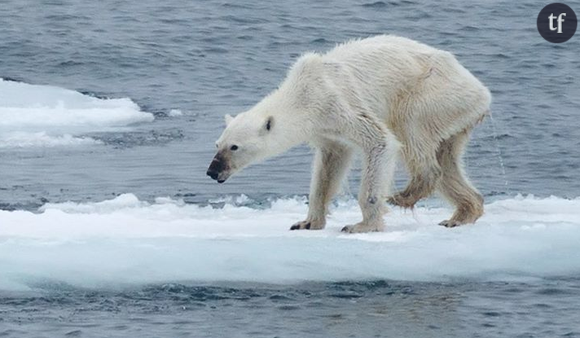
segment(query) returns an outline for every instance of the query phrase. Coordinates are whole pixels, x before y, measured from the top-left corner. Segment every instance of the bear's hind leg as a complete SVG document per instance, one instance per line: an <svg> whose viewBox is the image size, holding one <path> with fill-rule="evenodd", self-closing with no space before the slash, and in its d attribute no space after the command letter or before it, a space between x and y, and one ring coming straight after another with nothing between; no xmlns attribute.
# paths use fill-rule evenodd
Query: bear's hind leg
<svg viewBox="0 0 580 338"><path fill-rule="evenodd" d="M436 151L432 144L417 144L411 141L406 144L403 149L403 157L409 170L410 177L410 181L405 189L388 198L388 203L405 208L413 208L416 203L421 199L430 196L435 189L438 181L442 175L441 168L437 160Z"/></svg>
<svg viewBox="0 0 580 338"><path fill-rule="evenodd" d="M297 223L291 226L290 230L299 230L303 229L312 230L324 228L329 204L334 196L339 190L342 182L347 172L352 159L352 150L349 146L333 141L328 141L316 151L314 162L313 173L309 198L309 211L306 220Z"/></svg>
<svg viewBox="0 0 580 338"><path fill-rule="evenodd" d="M439 162L443 170L442 177L438 185L438 189L446 199L447 199L457 208L451 219L442 221L440 225L447 227L453 227L468 223L474 223L483 213L483 198L479 192L471 185L463 170L461 158L469 137L470 130L466 130L442 142L438 151L437 156Z"/></svg>

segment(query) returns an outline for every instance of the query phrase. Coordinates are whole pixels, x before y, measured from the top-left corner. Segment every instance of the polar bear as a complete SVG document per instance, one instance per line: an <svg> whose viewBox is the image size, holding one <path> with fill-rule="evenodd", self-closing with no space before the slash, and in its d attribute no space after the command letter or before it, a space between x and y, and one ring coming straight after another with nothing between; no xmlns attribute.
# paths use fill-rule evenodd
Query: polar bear
<svg viewBox="0 0 580 338"><path fill-rule="evenodd" d="M475 222L483 213L483 199L464 174L461 158L471 131L489 112L491 97L489 90L456 60L452 54L403 37L386 35L345 42L324 54L308 53L300 57L290 70L280 86L249 110L234 117L226 115L226 127L216 144L218 150L206 174L221 183L248 165L285 151L299 144L308 143L316 149L309 200L309 210L306 219L293 225L290 229L324 229L330 201L338 191L356 150L362 152L363 167L361 184L358 199L362 212L362 221L354 225L346 226L341 231L352 233L384 230L383 215L387 212L386 202L406 208L412 208L418 200L429 196L436 189L457 208L451 218L439 224L449 227ZM403 191L389 195L398 158L405 163L410 175L409 183Z"/></svg>

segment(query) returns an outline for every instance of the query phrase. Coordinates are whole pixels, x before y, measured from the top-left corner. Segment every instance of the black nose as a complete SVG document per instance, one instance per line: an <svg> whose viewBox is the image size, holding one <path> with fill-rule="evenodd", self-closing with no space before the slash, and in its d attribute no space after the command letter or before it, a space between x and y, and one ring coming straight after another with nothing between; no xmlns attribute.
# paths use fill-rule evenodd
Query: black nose
<svg viewBox="0 0 580 338"><path fill-rule="evenodd" d="M219 173L216 171L212 170L208 170L207 173L207 175L211 177L213 180L217 180Z"/></svg>

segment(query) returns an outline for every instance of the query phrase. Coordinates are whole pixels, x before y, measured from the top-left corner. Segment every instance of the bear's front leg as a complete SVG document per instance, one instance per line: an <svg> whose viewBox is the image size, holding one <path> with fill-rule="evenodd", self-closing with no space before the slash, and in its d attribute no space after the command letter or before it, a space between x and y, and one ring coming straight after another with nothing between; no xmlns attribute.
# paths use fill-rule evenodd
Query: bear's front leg
<svg viewBox="0 0 580 338"><path fill-rule="evenodd" d="M313 230L324 229L326 222L326 216L328 212L328 206L333 197L338 192L350 164L352 157L352 149L348 146L338 142L332 141L326 141L316 152L314 161L313 170L309 199L309 209L307 219L291 226L290 230Z"/></svg>
<svg viewBox="0 0 580 338"><path fill-rule="evenodd" d="M359 204L361 208L363 216L362 222L344 227L341 232L354 233L382 231L385 227L383 216L387 211L386 203L386 199L394 173L399 146L399 144L391 134L389 133L383 138L376 141L369 149L365 149L365 157L363 175L359 195Z"/></svg>

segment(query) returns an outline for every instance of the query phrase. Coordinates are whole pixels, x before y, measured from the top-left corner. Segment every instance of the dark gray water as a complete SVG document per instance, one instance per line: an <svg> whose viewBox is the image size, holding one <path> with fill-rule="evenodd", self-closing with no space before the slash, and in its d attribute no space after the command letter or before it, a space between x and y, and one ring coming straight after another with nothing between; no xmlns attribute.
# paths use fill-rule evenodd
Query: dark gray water
<svg viewBox="0 0 580 338"><path fill-rule="evenodd" d="M561 45L546 43L536 31L536 17L546 2L482 1L470 4L460 1L290 1L286 2L166 1L140 1L4 0L0 2L0 78L61 87L100 97L131 98L145 111L153 113L156 120L121 130L88 132L83 135L103 143L99 146L61 147L0 147L0 208L33 210L47 202L100 201L122 193L133 193L148 202L161 195L201 204L219 196L245 194L257 201L308 193L311 154L304 146L261 165L252 167L222 186L204 176L226 113L235 114L248 108L277 86L296 57L304 51L324 51L347 39L385 33L403 35L455 53L458 59L490 88L493 94L492 117L476 130L466 158L467 171L488 200L521 194L575 198L580 190L579 68L580 35ZM513 283L456 282L443 284L410 282L326 283L288 286L241 285L215 286L156 285L121 291L85 290L64 285L40 286L35 294L0 291L0 336L15 337L148 337L296 337L574 337L580 335L580 281L568 276ZM170 116L171 109L181 110L184 115ZM356 190L357 176L354 172L350 183Z"/></svg>
<svg viewBox="0 0 580 338"><path fill-rule="evenodd" d="M323 51L346 39L387 32L410 37L455 53L460 61L490 88L494 96L493 111L496 133L489 120L475 132L466 163L471 177L485 195L531 193L542 196L576 197L580 188L580 132L576 125L580 103L578 38L561 45L546 43L537 33L535 19L544 3L488 1L470 4L448 1L434 3L415 1L389 2L343 1L327 2L293 1L285 3L204 1L127 2L63 1L2 1L0 5L0 77L17 79L28 83L53 85L107 97L130 97L145 110L157 114L156 122L138 127L133 133L96 135L109 146L87 152L83 149L61 150L1 151L0 201L7 207L37 206L47 201L102 199L117 193L131 192L146 200L161 196L185 197L189 201L200 202L219 195L244 193L254 197L305 194L308 190L311 157L308 148L299 148L263 165L250 168L226 185L219 186L205 177L204 172L213 155L214 143L223 127L223 115L237 113L247 109L275 87L282 80L289 65L304 51ZM188 112L183 117L169 119L165 116L172 108Z"/></svg>
<svg viewBox="0 0 580 338"><path fill-rule="evenodd" d="M179 284L168 284L121 292L100 292L77 290L54 290L48 295L3 295L0 307L1 336L18 337L69 336L76 337L156 337L449 337L575 337L579 336L577 320L577 302L580 292L577 281L562 280L557 282L524 284L518 283L492 283L476 284L461 282L450 284L385 282L306 284L295 287L271 287L256 285L228 286L187 286Z"/></svg>

